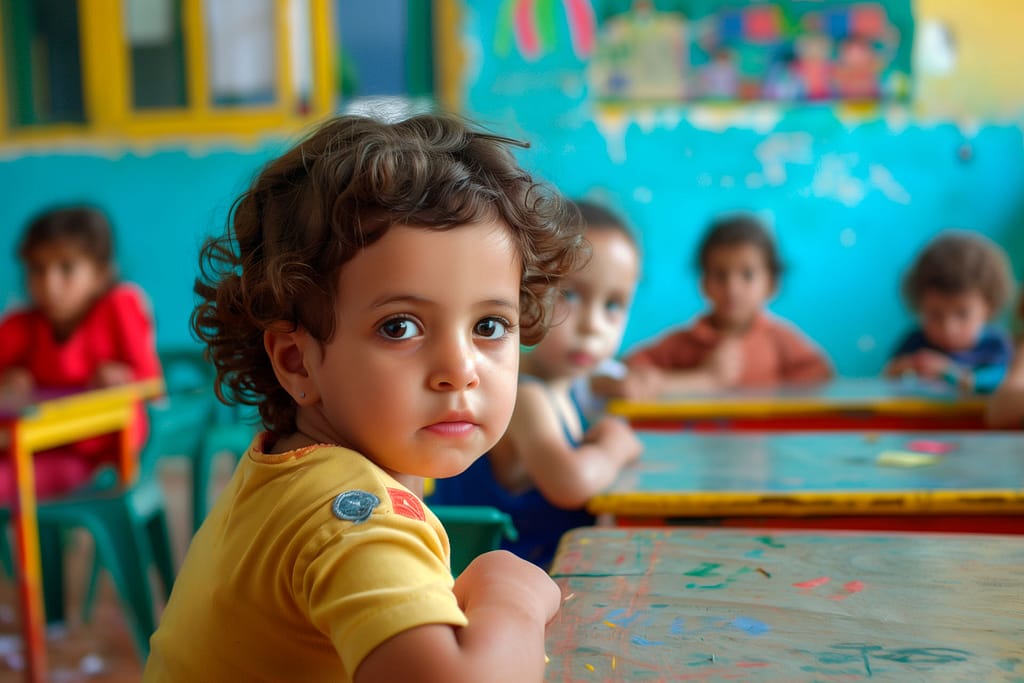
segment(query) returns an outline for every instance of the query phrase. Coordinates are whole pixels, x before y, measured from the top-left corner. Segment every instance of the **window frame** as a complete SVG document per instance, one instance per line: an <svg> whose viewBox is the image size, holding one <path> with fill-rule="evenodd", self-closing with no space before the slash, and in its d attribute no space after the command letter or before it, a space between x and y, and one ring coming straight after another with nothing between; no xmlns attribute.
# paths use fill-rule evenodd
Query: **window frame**
<svg viewBox="0 0 1024 683"><path fill-rule="evenodd" d="M278 97L273 104L256 106L215 107L212 102L207 70L206 37L202 0L181 0L186 102L183 108L134 109L131 88L131 48L126 35L123 0L78 0L79 26L85 123L43 124L11 127L9 117L8 89L5 56L0 50L0 141L24 141L72 137L87 138L111 136L144 139L201 134L252 136L271 130L294 128L331 113L335 104L335 79L332 0L293 0L309 4L312 76L308 113L299 114L292 79L292 52L287 24L289 0L274 0L276 54L288 57L276 60L275 86ZM0 26L5 25L4 8L0 2ZM121 49L108 49L115 44Z"/></svg>

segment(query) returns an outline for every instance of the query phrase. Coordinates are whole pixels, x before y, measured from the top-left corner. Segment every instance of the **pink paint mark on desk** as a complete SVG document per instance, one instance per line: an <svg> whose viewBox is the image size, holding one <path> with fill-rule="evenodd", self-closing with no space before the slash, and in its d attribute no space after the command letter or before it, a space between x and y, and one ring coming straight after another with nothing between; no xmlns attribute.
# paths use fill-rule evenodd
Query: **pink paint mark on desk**
<svg viewBox="0 0 1024 683"><path fill-rule="evenodd" d="M934 440L919 439L908 442L907 447L909 450L927 454L942 455L953 451L958 448L957 444L953 443Z"/></svg>
<svg viewBox="0 0 1024 683"><path fill-rule="evenodd" d="M856 580L845 583L842 588L846 593L840 593L830 596L830 599L836 601L841 601L863 590L865 586L863 582Z"/></svg>
<svg viewBox="0 0 1024 683"><path fill-rule="evenodd" d="M812 589L822 585L826 584L830 581L830 577L819 577L817 578L792 584L795 587L802 589Z"/></svg>

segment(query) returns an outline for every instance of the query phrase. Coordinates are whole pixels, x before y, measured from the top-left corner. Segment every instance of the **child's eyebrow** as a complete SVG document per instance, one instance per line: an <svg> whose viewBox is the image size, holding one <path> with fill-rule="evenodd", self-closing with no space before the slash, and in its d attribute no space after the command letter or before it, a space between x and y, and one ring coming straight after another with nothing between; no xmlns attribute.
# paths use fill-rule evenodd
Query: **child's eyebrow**
<svg viewBox="0 0 1024 683"><path fill-rule="evenodd" d="M370 309L376 309L395 304L415 304L433 307L437 307L441 305L439 302L425 297L409 294L402 294L398 295L385 295L371 302ZM518 311L519 307L518 302L514 302L503 298L496 298L482 300L475 305L488 308L492 307L505 309L509 311Z"/></svg>

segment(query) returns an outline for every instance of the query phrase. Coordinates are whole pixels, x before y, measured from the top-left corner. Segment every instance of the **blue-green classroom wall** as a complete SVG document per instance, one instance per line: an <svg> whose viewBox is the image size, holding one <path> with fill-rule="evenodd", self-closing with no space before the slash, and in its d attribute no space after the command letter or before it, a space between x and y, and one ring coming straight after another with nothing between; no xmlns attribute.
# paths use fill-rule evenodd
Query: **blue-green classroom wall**
<svg viewBox="0 0 1024 683"><path fill-rule="evenodd" d="M570 195L602 198L626 215L641 236L645 270L624 344L626 349L703 310L692 255L703 226L718 212L745 208L761 212L776 230L787 269L771 309L797 323L828 350L843 375L875 375L911 318L899 298L899 277L916 251L941 228L954 226L979 230L1007 248L1019 277L1024 270L1024 136L1020 120L935 121L911 114L913 107L848 114L828 106L785 109L754 107L671 109L600 116L588 101L581 65L560 35L560 48L530 64L515 54L492 55L495 3L478 3L466 14L463 34L471 55L463 88L466 112L497 131L528 140L533 146L519 155L523 163ZM13 255L18 235L29 216L52 204L86 199L107 208L115 223L122 275L148 290L157 314L160 345L187 344L197 246L205 234L222 228L229 205L262 163L284 147L283 140L247 144L210 142L166 143L144 150L132 147L0 149L0 264L0 306L15 306L22 297L21 274Z"/></svg>
<svg viewBox="0 0 1024 683"><path fill-rule="evenodd" d="M899 296L900 276L918 249L942 228L957 227L979 231L1007 248L1019 276L1024 266L1024 121L933 120L912 114L913 105L856 110L825 105L784 107L760 104L598 110L588 97L583 63L571 52L567 26L559 25L545 53L529 62L513 50L497 55L495 29L501 22L493 6L475 2L464 27L466 43L475 46L465 85L468 113L499 131L516 135L533 144L522 156L524 162L569 195L601 198L626 215L641 236L644 253L643 277L624 343L625 350L703 311L694 259L695 248L706 223L719 212L748 209L762 214L774 228L787 269L771 309L799 325L828 351L843 375L875 375L912 320Z"/></svg>
<svg viewBox="0 0 1024 683"><path fill-rule="evenodd" d="M21 230L34 214L51 205L87 201L104 208L110 216L116 233L117 258L122 279L136 282L149 293L157 318L158 343L164 346L189 345L188 318L193 301L191 291L197 268L197 249L204 236L222 228L231 203L262 163L281 147L281 143L265 143L249 148L177 146L141 153L112 148L75 151L27 152L0 162L0 187L4 187L4 200L0 205L0 263L0 296L8 308L25 300L21 269L16 265L15 252Z"/></svg>

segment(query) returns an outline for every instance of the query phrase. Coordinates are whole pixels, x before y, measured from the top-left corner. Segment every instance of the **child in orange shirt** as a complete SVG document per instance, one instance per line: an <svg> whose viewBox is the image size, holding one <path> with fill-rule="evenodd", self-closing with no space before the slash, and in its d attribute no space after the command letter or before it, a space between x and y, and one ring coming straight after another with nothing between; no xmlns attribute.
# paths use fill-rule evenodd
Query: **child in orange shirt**
<svg viewBox="0 0 1024 683"><path fill-rule="evenodd" d="M690 392L704 392L742 387L770 387L786 383L813 383L829 379L833 374L829 361L819 348L791 324L766 312L763 308L777 290L781 267L774 242L763 224L751 214L735 214L713 221L698 250L702 289L712 308L694 323L632 353L626 359L628 373L622 379L598 378L593 383L594 391L608 395L638 399Z"/></svg>

